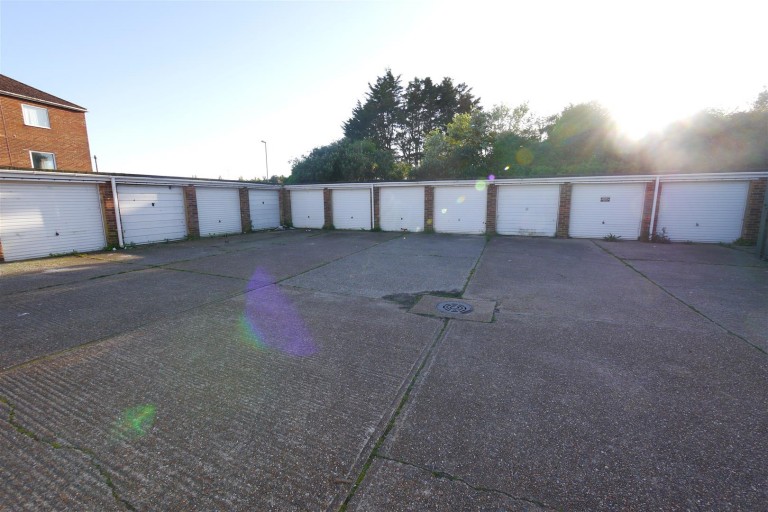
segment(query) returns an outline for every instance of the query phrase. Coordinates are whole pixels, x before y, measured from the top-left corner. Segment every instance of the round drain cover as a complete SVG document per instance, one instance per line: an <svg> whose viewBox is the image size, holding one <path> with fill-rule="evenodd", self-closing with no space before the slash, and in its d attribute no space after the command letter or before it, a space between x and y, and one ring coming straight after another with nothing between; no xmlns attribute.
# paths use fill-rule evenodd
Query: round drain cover
<svg viewBox="0 0 768 512"><path fill-rule="evenodd" d="M464 314L469 313L473 311L473 307L469 304L464 302L458 301L439 302L436 307L438 311L445 313L454 313Z"/></svg>

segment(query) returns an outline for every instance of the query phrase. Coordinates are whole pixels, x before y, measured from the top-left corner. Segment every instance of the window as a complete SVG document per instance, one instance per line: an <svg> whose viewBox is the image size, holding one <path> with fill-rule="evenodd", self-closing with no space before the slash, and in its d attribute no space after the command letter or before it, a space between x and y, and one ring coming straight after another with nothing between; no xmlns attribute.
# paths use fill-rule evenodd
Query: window
<svg viewBox="0 0 768 512"><path fill-rule="evenodd" d="M55 156L54 153L39 152L34 151L30 151L30 155L33 168L37 169L48 170L55 170L56 168Z"/></svg>
<svg viewBox="0 0 768 512"><path fill-rule="evenodd" d="M28 105L22 105L23 116L25 125L46 128L50 128L49 118L47 109Z"/></svg>

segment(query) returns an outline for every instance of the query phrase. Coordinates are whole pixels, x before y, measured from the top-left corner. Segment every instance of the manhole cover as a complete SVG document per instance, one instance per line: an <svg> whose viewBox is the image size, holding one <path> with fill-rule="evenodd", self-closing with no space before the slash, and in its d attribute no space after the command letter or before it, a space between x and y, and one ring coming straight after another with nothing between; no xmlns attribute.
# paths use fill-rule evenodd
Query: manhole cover
<svg viewBox="0 0 768 512"><path fill-rule="evenodd" d="M469 304L464 302L456 301L451 301L447 302L441 302L437 304L436 309L441 312L448 313L455 313L464 314L469 313L473 311L473 307Z"/></svg>

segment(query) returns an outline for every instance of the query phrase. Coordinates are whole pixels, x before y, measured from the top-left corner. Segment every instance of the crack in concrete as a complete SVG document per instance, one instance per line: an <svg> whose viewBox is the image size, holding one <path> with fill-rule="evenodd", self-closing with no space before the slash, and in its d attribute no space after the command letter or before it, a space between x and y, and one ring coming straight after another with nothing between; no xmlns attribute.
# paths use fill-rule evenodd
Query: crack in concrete
<svg viewBox="0 0 768 512"><path fill-rule="evenodd" d="M384 458L378 453L389 435L394 428L397 421L405 408L416 385L425 369L433 360L432 356L439 344L446 336L451 319L444 318L442 327L422 358L416 371L413 375L398 405L392 413L384 429L374 444L372 450L349 491L338 510L340 512L345 512L367 474L375 458ZM463 294L472 278L477 267L488 244L486 239L482 250L469 274L459 297Z"/></svg>
<svg viewBox="0 0 768 512"><path fill-rule="evenodd" d="M502 490L484 486L475 485L463 478L444 471L437 470L416 464L385 456L381 455L377 455L378 458L413 468L428 473L433 477L439 479L446 479L453 482L459 482L476 491L483 492L500 494L516 501L519 501L534 505L549 510L558 510L554 507L550 506L539 500L532 498L517 496Z"/></svg>
<svg viewBox="0 0 768 512"><path fill-rule="evenodd" d="M4 404L8 409L8 422L19 434L23 435L36 442L47 446L55 450L69 450L84 456L101 477L105 485L109 488L114 500L126 509L130 511L135 511L136 509L131 503L120 495L110 473L97 458L96 453L87 448L83 448L70 443L62 444L61 442L45 438L37 434L20 423L16 417L16 406L7 397L0 395L0 403Z"/></svg>
<svg viewBox="0 0 768 512"><path fill-rule="evenodd" d="M435 348L444 337L450 320L444 318L443 326L424 355L416 371L412 377L398 405L390 416L384 429L374 444L373 448L352 486L340 507L338 512L343 512L347 510L349 504L366 475L373 461L378 455L379 450L394 427L397 420L407 403L418 379L430 358Z"/></svg>
<svg viewBox="0 0 768 512"><path fill-rule="evenodd" d="M682 299L652 279L647 275L635 267L629 262L632 260L627 260L615 254L608 249L603 247L593 240L593 244L620 262L624 265L638 274L668 295L693 311L702 317L720 328L727 333L739 339L748 345L764 354L768 355L768 352L763 348L718 322Z"/></svg>

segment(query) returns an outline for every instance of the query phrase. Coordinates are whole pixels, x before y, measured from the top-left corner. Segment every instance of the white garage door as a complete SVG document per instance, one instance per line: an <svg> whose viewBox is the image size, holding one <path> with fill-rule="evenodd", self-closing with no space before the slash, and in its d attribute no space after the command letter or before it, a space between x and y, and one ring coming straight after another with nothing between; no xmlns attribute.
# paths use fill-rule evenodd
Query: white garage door
<svg viewBox="0 0 768 512"><path fill-rule="evenodd" d="M323 227L324 223L324 203L322 190L291 190L290 194L291 206L291 214L293 226L297 228L313 228L318 229Z"/></svg>
<svg viewBox="0 0 768 512"><path fill-rule="evenodd" d="M497 190L497 211L496 228L498 233L504 235L549 236L555 236L557 224L559 197L559 185L524 185L520 186L499 186Z"/></svg>
<svg viewBox="0 0 768 512"><path fill-rule="evenodd" d="M49 256L55 254L101 250L106 244L101 205L96 184L53 184L2 182L0 186L0 234L5 260L10 261Z"/></svg>
<svg viewBox="0 0 768 512"><path fill-rule="evenodd" d="M574 184L572 190L569 236L579 238L600 238L610 235L615 235L627 240L639 239L642 217L646 184L641 183L619 184Z"/></svg>
<svg viewBox="0 0 768 512"><path fill-rule="evenodd" d="M485 233L487 196L486 189L479 190L472 186L437 186L434 190L434 215L435 231L443 233L454 233L481 234Z"/></svg>
<svg viewBox="0 0 768 512"><path fill-rule="evenodd" d="M381 187L379 193L379 217L381 229L385 231L403 231L420 232L424 230L424 187Z"/></svg>
<svg viewBox="0 0 768 512"><path fill-rule="evenodd" d="M344 190L338 189L332 191L332 200L333 222L335 229L371 230L371 216L370 189L354 190Z"/></svg>
<svg viewBox="0 0 768 512"><path fill-rule="evenodd" d="M251 223L252 229L257 230L275 228L280 225L279 198L277 190L254 190L252 188L249 192L249 199Z"/></svg>
<svg viewBox="0 0 768 512"><path fill-rule="evenodd" d="M196 187L196 193L200 235L209 236L233 233L240 233L242 229L240 210L239 189L229 188Z"/></svg>
<svg viewBox="0 0 768 512"><path fill-rule="evenodd" d="M742 225L746 206L749 185L748 181L726 182L694 182L662 183L659 201L659 214L656 232L660 233L663 227L670 240L677 241L714 242L730 243L741 237Z"/></svg>
<svg viewBox="0 0 768 512"><path fill-rule="evenodd" d="M184 238L187 234L183 192L182 187L164 186L120 185L117 187L124 243L142 244L168 240L176 240Z"/></svg>

